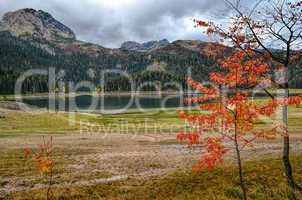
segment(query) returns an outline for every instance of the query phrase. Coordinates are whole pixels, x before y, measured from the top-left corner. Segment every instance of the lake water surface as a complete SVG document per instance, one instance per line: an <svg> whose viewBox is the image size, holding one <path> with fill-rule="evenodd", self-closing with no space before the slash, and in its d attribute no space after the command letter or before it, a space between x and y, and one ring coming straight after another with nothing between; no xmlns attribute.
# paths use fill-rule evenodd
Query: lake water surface
<svg viewBox="0 0 302 200"><path fill-rule="evenodd" d="M29 105L41 108L44 108L52 110L69 111L91 111L98 112L112 110L119 110L123 109L126 113L127 110L137 110L152 109L179 108L184 107L183 98L182 96L156 96L158 95L138 96L133 97L124 95L122 96L115 95L113 96L105 96L103 97L87 95L81 95L81 96L61 98L33 98L23 99L23 102Z"/></svg>

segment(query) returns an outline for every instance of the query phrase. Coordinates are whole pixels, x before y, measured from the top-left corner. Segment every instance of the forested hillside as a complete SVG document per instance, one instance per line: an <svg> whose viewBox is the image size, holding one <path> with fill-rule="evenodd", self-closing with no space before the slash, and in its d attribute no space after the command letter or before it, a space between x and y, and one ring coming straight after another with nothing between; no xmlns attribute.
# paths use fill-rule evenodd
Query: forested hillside
<svg viewBox="0 0 302 200"><path fill-rule="evenodd" d="M13 93L15 80L25 71L29 69L47 69L51 67L56 68L56 71L65 70L65 75L63 81L68 82L70 81L75 83L85 80L91 81L98 86L100 79L101 70L108 69L116 69L125 71L131 75L137 84L150 81L158 81L162 83L173 81L183 84L188 67L192 67L192 73L195 78L200 80L204 80L212 69L214 62L210 59L202 55L197 51L193 51L180 46L179 43L186 43L189 41L178 41L160 50L145 53L139 52L121 50L117 50L113 53L104 54L96 56L92 56L84 53L72 53L63 50L49 43L46 44L39 41L26 40L13 36L7 32L1 32L0 35L0 92L3 94ZM24 84L24 92L47 92L47 77L31 77ZM106 76L106 84L105 89L110 91L121 90L129 90L130 86L125 78L118 75ZM95 76L88 75L92 71Z"/></svg>

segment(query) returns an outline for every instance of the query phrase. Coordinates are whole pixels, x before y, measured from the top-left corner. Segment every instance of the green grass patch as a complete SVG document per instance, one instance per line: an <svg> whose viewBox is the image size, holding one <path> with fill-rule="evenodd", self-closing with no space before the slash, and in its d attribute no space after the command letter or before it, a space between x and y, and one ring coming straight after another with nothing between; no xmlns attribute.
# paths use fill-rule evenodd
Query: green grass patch
<svg viewBox="0 0 302 200"><path fill-rule="evenodd" d="M79 129L79 124L71 125L68 120L67 114L60 114L44 112L34 112L34 113L14 111L4 111L4 118L0 119L0 136L12 136L16 135L37 134L48 134L65 133L70 131L74 131Z"/></svg>
<svg viewBox="0 0 302 200"><path fill-rule="evenodd" d="M33 112L33 113L14 111L4 111L4 116L6 117L0 119L0 137L21 135L34 134L50 134L75 133L80 131L81 122L89 124L88 128L96 126L89 131L100 133L118 133L141 134L148 134L152 133L156 134L161 133L178 133L183 131L186 126L186 122L177 115L179 111L175 109L165 112L151 112L139 113L141 112L110 115L97 114L65 113L41 112ZM290 133L302 133L302 108L297 108L294 106L289 106L289 127ZM282 121L282 113L278 113L274 119L263 119L260 121L256 122L257 128L268 128L275 122L277 123ZM200 112L195 110L193 113Z"/></svg>
<svg viewBox="0 0 302 200"><path fill-rule="evenodd" d="M123 114L111 115L94 114L92 115L77 113L58 113L42 111L43 112L27 112L3 110L4 118L0 118L0 137L25 135L30 134L55 134L72 132L73 133L80 131L81 122L88 123L92 126L96 126L95 131L105 133L120 133L118 132L139 134L140 133L162 133L169 132L178 133L183 127L184 123L183 119L179 118L177 110L165 112L130 113Z"/></svg>

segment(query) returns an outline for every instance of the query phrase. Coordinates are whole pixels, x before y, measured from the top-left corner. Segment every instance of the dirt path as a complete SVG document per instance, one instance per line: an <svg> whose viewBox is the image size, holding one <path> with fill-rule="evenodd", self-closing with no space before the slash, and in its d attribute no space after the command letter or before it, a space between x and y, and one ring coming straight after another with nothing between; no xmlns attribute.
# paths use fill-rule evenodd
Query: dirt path
<svg viewBox="0 0 302 200"><path fill-rule="evenodd" d="M151 176L161 177L179 170L188 170L197 162L200 157L201 148L189 148L175 140L175 135L127 135L111 134L109 135L68 135L54 136L56 169L59 169L54 178L55 182L55 187L67 187L71 185L88 185L123 180L130 178L146 179ZM20 168L24 167L24 162L19 162L23 158L19 156L12 156L12 152L22 152L22 147L33 147L42 141L41 135L24 137L8 138L1 138L0 143L1 153L0 160L7 159L16 160L16 164L10 167L5 164L2 168L1 184L0 192L5 193L36 188L43 188L43 178L37 173L29 173L36 169L25 169L23 173L20 173ZM281 151L281 139L271 142L267 142L261 141L257 142L255 148L245 150L243 154L244 159L257 159L263 156L268 157L280 155ZM302 136L298 135L292 135L292 152L302 153ZM233 155L231 151L227 158L230 162L233 161ZM3 175L5 170L14 171L17 173L10 173ZM230 144L225 145L230 146Z"/></svg>

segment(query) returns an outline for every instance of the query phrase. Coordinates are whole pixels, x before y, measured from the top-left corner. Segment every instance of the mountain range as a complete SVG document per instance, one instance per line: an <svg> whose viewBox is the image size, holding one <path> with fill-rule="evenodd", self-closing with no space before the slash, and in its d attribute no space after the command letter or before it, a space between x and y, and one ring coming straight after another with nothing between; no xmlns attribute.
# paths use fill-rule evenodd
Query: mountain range
<svg viewBox="0 0 302 200"><path fill-rule="evenodd" d="M163 84L172 81L178 82L185 85L184 78L188 67L192 67L193 74L197 78L201 80L205 79L210 71L209 66L214 62L210 59L200 54L208 44L202 41L190 40L181 40L170 42L165 39L158 41L152 41L140 44L139 42L130 41L123 43L120 48L107 48L100 45L78 40L73 30L57 20L50 14L44 11L27 8L19 10L6 13L0 22L0 93L13 93L14 89L14 84L18 76L28 69L54 67L57 71L64 70L65 72L64 81L78 82L84 80L88 80L98 84L100 78L98 75L104 69L118 69L129 73L137 84L148 81L159 81ZM43 77L32 77L23 84L24 92L43 92L47 91L47 78ZM106 77L106 90L128 90L131 88L125 79L126 78L111 74ZM87 71L93 72L96 75L92 78Z"/></svg>
<svg viewBox="0 0 302 200"><path fill-rule="evenodd" d="M120 48L116 49L112 49L106 48L100 45L85 42L77 40L75 33L71 29L55 19L52 15L44 11L40 10L36 10L29 8L18 10L13 12L9 12L5 14L0 22L0 32L9 32L13 36L22 39L42 44L48 45L49 49L53 44L57 47L67 52L72 53L81 53L86 54L92 56L98 56L104 53L121 53L121 51L127 51L148 52L160 49L165 47L169 45L169 41L165 39L158 41L151 41L140 44L140 43L133 41L127 41L122 44Z"/></svg>
<svg viewBox="0 0 302 200"><path fill-rule="evenodd" d="M202 53L207 50L207 43L196 40L179 40L171 42L165 39L158 41L153 41L142 43L131 41L123 43L120 48L107 48L100 45L78 40L73 30L57 20L50 14L44 11L26 8L21 10L5 13L0 23L0 93L5 94L10 94L14 92L14 86L17 79L23 72L29 69L47 69L53 66L58 72L63 70L65 76L60 78L65 82L91 81L97 85L100 83L100 75L102 70L107 69L112 69L121 70L130 74L135 83L139 84L147 82L159 82L163 85L172 81L186 87L185 79L189 67L190 67L193 78L200 81L207 80L208 74L216 69L216 62ZM23 92L48 92L47 77L37 76L28 78L23 85ZM107 74L105 82L105 90L111 91L122 90L130 90L131 88L126 78L113 74ZM145 90L153 90L154 86L146 86Z"/></svg>

